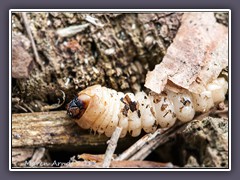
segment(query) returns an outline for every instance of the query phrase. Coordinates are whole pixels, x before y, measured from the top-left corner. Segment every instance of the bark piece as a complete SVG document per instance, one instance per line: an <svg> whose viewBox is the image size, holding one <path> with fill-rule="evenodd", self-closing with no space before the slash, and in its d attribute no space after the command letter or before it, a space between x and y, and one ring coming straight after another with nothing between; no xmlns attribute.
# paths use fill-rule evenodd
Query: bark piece
<svg viewBox="0 0 240 180"><path fill-rule="evenodd" d="M161 64L155 66L155 69L147 74L145 86L159 94L165 87L165 86L169 80L178 86L189 90L192 92L198 93L202 91L207 83L217 78L223 68L225 68L228 64L228 29L224 26L217 23L212 12L208 12L200 13L195 12L191 13L184 13L182 20L182 24L173 42L168 49L166 55L165 55Z"/></svg>
<svg viewBox="0 0 240 180"><path fill-rule="evenodd" d="M33 58L32 57L29 53L28 50L30 41L24 36L20 34L14 33L12 35L12 77L15 78L25 78L29 77L30 72L33 66L32 65Z"/></svg>

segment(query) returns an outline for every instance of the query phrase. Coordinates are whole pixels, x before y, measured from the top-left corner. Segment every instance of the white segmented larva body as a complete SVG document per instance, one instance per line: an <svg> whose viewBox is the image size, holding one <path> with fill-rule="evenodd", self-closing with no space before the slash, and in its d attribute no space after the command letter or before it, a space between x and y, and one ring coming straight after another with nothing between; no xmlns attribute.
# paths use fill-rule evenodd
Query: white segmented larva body
<svg viewBox="0 0 240 180"><path fill-rule="evenodd" d="M174 93L170 91L168 91L168 96L169 98L172 102L174 106L174 108L177 118L181 121L186 122L192 120L195 114L195 110L193 104L193 100L191 94L187 92L183 93Z"/></svg>
<svg viewBox="0 0 240 180"><path fill-rule="evenodd" d="M140 114L141 112L141 120L142 126L145 132L149 133L155 131L157 127L155 125L154 127L156 119L152 114L153 109L151 110L152 105L150 107L151 101L145 92L139 92L135 94L136 98L137 99L138 99Z"/></svg>
<svg viewBox="0 0 240 180"><path fill-rule="evenodd" d="M68 109L68 114L73 114L74 110L77 112L75 116L80 112L76 110L76 105L77 101L81 101L81 105L88 104L80 116L76 120L79 126L85 129L91 129L95 132L101 134L105 133L106 136L110 137L117 126L122 127L121 137L125 137L128 131L133 137L140 135L142 128L146 133L154 132L158 126L163 128L170 127L174 124L177 119L183 122L189 121L193 119L196 112L203 112L207 111L215 105L213 104L224 101L228 86L227 81L223 78L218 78L207 85L206 90L199 94L190 93L186 90L180 93L176 93L169 90L165 90L160 94L150 92L148 96L145 92L139 92L135 95L132 93L126 93L126 94L98 85L92 86L82 91L78 95L78 99L71 103Z"/></svg>
<svg viewBox="0 0 240 180"><path fill-rule="evenodd" d="M194 107L195 111L204 112L208 110L212 107L213 107L214 104L211 91L205 91L200 94L198 94L192 93L193 98L194 102Z"/></svg>

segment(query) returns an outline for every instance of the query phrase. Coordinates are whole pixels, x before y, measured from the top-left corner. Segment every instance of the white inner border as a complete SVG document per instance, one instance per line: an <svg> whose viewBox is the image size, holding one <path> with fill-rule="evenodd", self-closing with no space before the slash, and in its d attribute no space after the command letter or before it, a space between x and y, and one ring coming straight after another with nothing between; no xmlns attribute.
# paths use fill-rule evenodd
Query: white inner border
<svg viewBox="0 0 240 180"><path fill-rule="evenodd" d="M229 9L10 9L9 12L9 171L231 171L231 10ZM11 73L12 75L11 61L12 53L11 55L12 32L12 20L11 16L12 12L57 12L55 11L62 12L67 12L65 11L72 12L126 12L130 13L131 12L135 13L142 12L200 12L217 12L224 11L229 13L229 27L228 31L229 53L228 68L229 66L229 83L228 87L229 95L229 130L228 134L229 146L229 169L202 168L190 169L185 168L183 169L165 169L167 168L159 169L142 169L144 168L136 169L130 169L126 168L120 169L100 169L102 168L96 169L63 169L59 168L39 169L32 168L22 169L12 168L11 164L12 160L11 154L12 146L11 148L12 133L11 128L12 116L11 109L12 111L11 103L12 105L12 100L11 96L12 92L12 80Z"/></svg>

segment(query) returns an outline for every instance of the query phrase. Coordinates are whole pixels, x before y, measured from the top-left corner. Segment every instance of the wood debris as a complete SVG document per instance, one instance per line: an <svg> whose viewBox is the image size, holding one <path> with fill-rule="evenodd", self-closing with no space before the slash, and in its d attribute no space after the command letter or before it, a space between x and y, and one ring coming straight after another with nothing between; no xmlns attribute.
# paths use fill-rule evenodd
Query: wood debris
<svg viewBox="0 0 240 180"><path fill-rule="evenodd" d="M77 126L75 122L66 115L66 111L52 111L48 112L21 113L12 115L12 147L14 148L41 147L59 149L66 149L70 147L73 149L81 149L81 147L85 147L91 149L94 147L98 146L99 149L105 150L106 148L107 137L103 135L94 135L88 131L82 129ZM129 146L135 142L137 138L127 137L124 139L120 139L118 143L122 143L121 148L125 148Z"/></svg>
<svg viewBox="0 0 240 180"><path fill-rule="evenodd" d="M195 13L184 13L182 20L182 24L173 42L168 49L166 55L165 55L161 64L156 65L154 70L148 73L146 79L145 86L156 93L160 93L164 89L166 85L170 86L176 90L177 92L179 88L184 88L195 93L199 93L205 89L205 85L218 77L220 73L228 64L228 31L227 27L217 23L214 17L214 13L210 12L203 13L199 12L199 13L193 12Z"/></svg>

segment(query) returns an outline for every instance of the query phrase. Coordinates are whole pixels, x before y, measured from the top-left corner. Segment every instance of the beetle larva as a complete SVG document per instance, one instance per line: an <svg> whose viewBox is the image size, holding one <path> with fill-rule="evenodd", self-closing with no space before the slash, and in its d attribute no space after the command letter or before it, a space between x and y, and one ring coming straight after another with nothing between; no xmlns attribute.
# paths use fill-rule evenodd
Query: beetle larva
<svg viewBox="0 0 240 180"><path fill-rule="evenodd" d="M149 96L144 92L139 92L134 95L133 93L126 93L126 94L98 85L91 86L80 92L77 97L68 104L67 112L70 117L74 118L79 126L85 129L90 129L101 134L105 133L109 137L111 136L117 126L122 127L121 137L124 137L128 132L134 137L139 135L142 129L148 133L155 131L158 126L165 128L173 125L177 119L183 122L189 121L193 119L196 112L203 112L207 111L214 106L214 104L224 101L228 86L227 81L223 78L218 78L206 86L206 90L199 94L190 93L186 90L180 93L176 93L169 90L164 90L160 95L150 91Z"/></svg>

